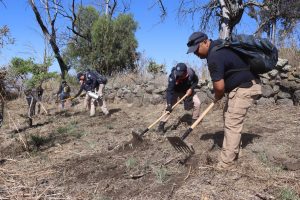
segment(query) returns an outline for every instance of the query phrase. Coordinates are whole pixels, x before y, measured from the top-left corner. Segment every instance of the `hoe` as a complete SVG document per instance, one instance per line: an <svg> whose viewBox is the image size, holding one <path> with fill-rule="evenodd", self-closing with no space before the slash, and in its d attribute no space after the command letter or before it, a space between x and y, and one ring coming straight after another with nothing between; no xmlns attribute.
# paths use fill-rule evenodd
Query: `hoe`
<svg viewBox="0 0 300 200"><path fill-rule="evenodd" d="M143 131L140 133L139 133L135 131L132 132L133 138L139 141L143 141L143 138L142 138L145 134L146 133L157 123L165 116L169 113L167 112L164 113L164 114L160 116L157 120L150 125ZM185 95L178 101L172 106L172 110L181 102L187 97L187 94Z"/></svg>

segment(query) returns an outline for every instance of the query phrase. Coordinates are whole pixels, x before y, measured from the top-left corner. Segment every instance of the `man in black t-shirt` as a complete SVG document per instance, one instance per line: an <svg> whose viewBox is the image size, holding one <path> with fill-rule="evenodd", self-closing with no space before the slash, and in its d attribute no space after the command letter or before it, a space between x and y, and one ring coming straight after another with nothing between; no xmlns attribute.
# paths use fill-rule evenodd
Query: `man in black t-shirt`
<svg viewBox="0 0 300 200"><path fill-rule="evenodd" d="M248 65L243 58L231 49L229 48L218 48L218 44L222 42L219 40L213 41L208 39L207 34L200 32L195 32L189 37L187 45L189 48L187 53L193 53L201 59L207 59L208 67L213 84L215 96L215 101L220 100L226 93L228 98L224 110L224 139L219 163L218 163L217 167L223 169L228 169L234 167L235 163L234 161L238 158L241 142L241 132L246 114L253 102L261 93L261 85L258 76L254 74L249 70L240 70L248 67Z"/></svg>

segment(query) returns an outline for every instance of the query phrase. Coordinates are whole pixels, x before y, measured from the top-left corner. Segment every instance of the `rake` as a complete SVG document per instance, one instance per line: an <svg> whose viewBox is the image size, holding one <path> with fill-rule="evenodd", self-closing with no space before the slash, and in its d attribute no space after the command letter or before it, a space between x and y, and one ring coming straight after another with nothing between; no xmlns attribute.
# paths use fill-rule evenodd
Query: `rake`
<svg viewBox="0 0 300 200"><path fill-rule="evenodd" d="M194 153L194 150L191 148L183 141L193 130L200 122L204 117L210 110L213 106L214 106L215 102L212 102L201 115L191 126L189 129L187 129L181 137L176 136L174 137L167 137L167 138L170 143L177 151L181 152L190 153Z"/></svg>

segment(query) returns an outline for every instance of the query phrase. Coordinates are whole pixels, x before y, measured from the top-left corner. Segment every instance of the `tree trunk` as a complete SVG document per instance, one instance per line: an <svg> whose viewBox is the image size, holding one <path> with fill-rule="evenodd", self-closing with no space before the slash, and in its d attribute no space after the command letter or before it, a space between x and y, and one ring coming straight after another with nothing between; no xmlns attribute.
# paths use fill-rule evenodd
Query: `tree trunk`
<svg viewBox="0 0 300 200"><path fill-rule="evenodd" d="M221 9L221 17L219 31L219 38L224 39L227 37L229 37L231 35L232 29L229 22L230 21L229 12L228 8L226 7L225 0L219 0L220 5Z"/></svg>
<svg viewBox="0 0 300 200"><path fill-rule="evenodd" d="M272 31L271 40L273 44L275 44L276 34L276 20L273 20L272 25Z"/></svg>
<svg viewBox="0 0 300 200"><path fill-rule="evenodd" d="M52 34L50 34L47 28L44 24L42 20L41 16L38 10L35 5L34 0L28 0L36 17L36 19L42 30L42 31L46 38L49 42L55 55L55 57L57 60L61 70L61 76L63 80L65 78L65 74L68 70L68 67L63 60L61 54L60 56L60 51L58 45L57 47L56 39L56 35L55 30L54 23L51 23L52 29Z"/></svg>
<svg viewBox="0 0 300 200"><path fill-rule="evenodd" d="M109 1L111 0L105 0L106 7L106 11L105 12L106 16L108 16L109 6Z"/></svg>

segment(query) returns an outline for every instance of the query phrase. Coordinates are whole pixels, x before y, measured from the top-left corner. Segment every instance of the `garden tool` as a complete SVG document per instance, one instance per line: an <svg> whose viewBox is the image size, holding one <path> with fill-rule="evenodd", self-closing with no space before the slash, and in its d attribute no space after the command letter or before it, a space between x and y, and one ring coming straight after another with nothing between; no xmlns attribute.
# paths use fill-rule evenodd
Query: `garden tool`
<svg viewBox="0 0 300 200"><path fill-rule="evenodd" d="M146 132L147 132L157 123L170 112L164 112L164 114L162 115L154 122L143 131L140 133L139 133L135 131L132 132L133 138L137 139L137 140L141 141L143 140L142 138ZM172 110L180 103L188 96L186 93L183 97L172 106Z"/></svg>
<svg viewBox="0 0 300 200"><path fill-rule="evenodd" d="M214 106L215 102L212 102L201 115L191 126L190 128L186 130L184 134L180 137L177 136L173 137L167 137L167 138L171 144L177 151L182 152L188 153L192 153L195 151L191 148L183 141L193 130L200 122L213 106Z"/></svg>

